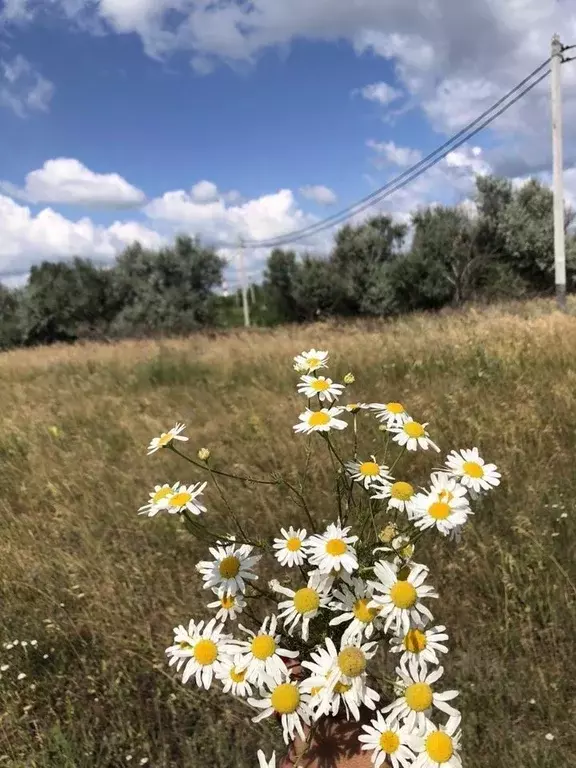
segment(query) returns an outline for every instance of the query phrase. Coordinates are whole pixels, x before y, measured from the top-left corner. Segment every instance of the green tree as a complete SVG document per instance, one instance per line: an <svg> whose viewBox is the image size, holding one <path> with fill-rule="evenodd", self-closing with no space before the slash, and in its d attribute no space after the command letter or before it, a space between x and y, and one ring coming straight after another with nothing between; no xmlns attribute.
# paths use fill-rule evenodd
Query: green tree
<svg viewBox="0 0 576 768"><path fill-rule="evenodd" d="M266 295L265 300L271 322L292 322L300 319L296 300L294 294L299 268L295 253L291 251L286 251L276 247L268 257L264 277L263 287Z"/></svg>
<svg viewBox="0 0 576 768"><path fill-rule="evenodd" d="M22 344L22 315L23 293L22 289L12 290L0 284L0 349L4 350Z"/></svg>

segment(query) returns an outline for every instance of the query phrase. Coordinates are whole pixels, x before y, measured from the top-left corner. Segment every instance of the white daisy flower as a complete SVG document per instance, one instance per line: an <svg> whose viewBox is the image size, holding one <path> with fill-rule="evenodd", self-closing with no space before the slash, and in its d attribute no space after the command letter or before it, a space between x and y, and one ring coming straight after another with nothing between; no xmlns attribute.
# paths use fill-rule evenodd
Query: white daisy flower
<svg viewBox="0 0 576 768"><path fill-rule="evenodd" d="M388 505L388 509L396 509L407 514L410 520L413 512L414 504L415 488L410 483L403 481L397 481L392 483L385 481L377 481L371 488L372 491L371 498L376 499L389 499Z"/></svg>
<svg viewBox="0 0 576 768"><path fill-rule="evenodd" d="M352 579L352 589L345 585L333 592L334 600L329 604L330 609L341 613L329 622L332 627L346 622L350 623L342 635L343 640L364 636L369 639L373 634L375 623L379 613L378 609L367 607L372 598L373 589L361 579L356 578Z"/></svg>
<svg viewBox="0 0 576 768"><path fill-rule="evenodd" d="M202 561L195 567L202 575L204 583L204 588L217 588L218 596L231 595L246 591L246 581L256 580L258 576L251 570L261 559L260 555L251 556L253 546L232 544L227 546L210 547L209 552L214 556L214 561Z"/></svg>
<svg viewBox="0 0 576 768"><path fill-rule="evenodd" d="M413 676L404 663L395 669L400 678L396 687L401 694L395 701L383 708L383 713L389 712L392 718L403 720L405 726L412 731L417 730L422 731L431 712L434 707L451 716L456 716L460 713L447 702L458 696L458 691L454 690L437 693L432 686L441 678L444 671L443 667L438 667L429 673L426 666L419 668Z"/></svg>
<svg viewBox="0 0 576 768"><path fill-rule="evenodd" d="M282 566L289 567L299 566L303 565L306 560L306 554L303 546L306 540L307 533L306 529L295 529L291 526L288 530L281 528L282 538L274 538L273 548L276 550L275 557Z"/></svg>
<svg viewBox="0 0 576 768"><path fill-rule="evenodd" d="M410 418L402 404L398 402L390 402L385 404L379 403L370 404L370 408L375 411L375 415L377 419L385 423L386 427L400 427Z"/></svg>
<svg viewBox="0 0 576 768"><path fill-rule="evenodd" d="M394 637L390 639L391 653L401 653L400 661L408 667L412 676L416 676L418 668L427 664L440 665L437 653L447 653L449 648L444 644L448 637L445 626L440 625L427 629L416 627L410 628L408 632L403 635Z"/></svg>
<svg viewBox="0 0 576 768"><path fill-rule="evenodd" d="M339 580L347 584L351 584L352 577L344 570L337 571L333 568L330 572L325 572L320 569L315 569L308 572L308 585L318 589L323 592L327 592L331 591L335 582Z"/></svg>
<svg viewBox="0 0 576 768"><path fill-rule="evenodd" d="M305 412L299 415L300 423L296 424L293 428L295 432L309 434L315 431L327 432L333 429L343 430L348 426L346 422L340 419L336 418L343 410L338 407L334 407L329 409L323 409L315 411L307 408Z"/></svg>
<svg viewBox="0 0 576 768"><path fill-rule="evenodd" d="M488 491L500 484L501 474L498 472L495 464L486 464L479 454L478 449L475 447L471 449L463 449L458 452L454 450L447 456L446 466L451 474L456 476L463 485L471 489L478 494L484 491Z"/></svg>
<svg viewBox="0 0 576 768"><path fill-rule="evenodd" d="M355 685L339 681L328 690L327 686L334 667L334 657L324 647L319 647L310 654L310 659L303 664L310 672L310 676L301 682L302 690L310 694L310 707L313 711L315 720L319 719L323 714L335 717L343 706L348 720L352 716L356 721L361 720L360 707L365 706L369 709L374 710L380 698L378 693L366 685Z"/></svg>
<svg viewBox="0 0 576 768"><path fill-rule="evenodd" d="M186 428L186 425L182 423L178 423L167 432L162 434L158 437L154 437L149 444L147 451L148 455L150 455L160 449L165 447L174 440L179 441L188 441L189 438L181 434Z"/></svg>
<svg viewBox="0 0 576 768"><path fill-rule="evenodd" d="M361 483L367 489L371 487L373 483L381 481L386 481L391 479L389 475L389 468L385 465L381 465L377 463L375 456L370 456L371 460L362 462L358 461L349 461L345 463L346 468L354 481Z"/></svg>
<svg viewBox="0 0 576 768"><path fill-rule="evenodd" d="M416 451L419 449L426 450L431 447L439 453L440 449L430 438L426 429L427 423L420 423L415 421L410 417L401 427L392 427L389 431L394 434L392 440L410 451Z"/></svg>
<svg viewBox="0 0 576 768"><path fill-rule="evenodd" d="M385 719L381 713L377 711L376 718L362 727L363 733L357 738L362 744L362 750L369 750L373 752L371 760L375 768L380 768L388 760L387 765L391 764L392 768L409 768L415 756L411 749L411 735L409 730L403 727L393 718L389 717Z"/></svg>
<svg viewBox="0 0 576 768"><path fill-rule="evenodd" d="M181 513L186 509L196 516L206 511L206 507L199 501L207 484L207 482L193 484L188 486L184 484L175 487L172 494L168 498L166 509L171 514Z"/></svg>
<svg viewBox="0 0 576 768"><path fill-rule="evenodd" d="M401 535L397 535L389 544L374 549L374 552L384 552L393 554L392 560L393 564L400 568L407 565L411 565L415 549L415 545L411 543L409 537Z"/></svg>
<svg viewBox="0 0 576 768"><path fill-rule="evenodd" d="M170 659L170 665L176 664L178 669L184 665L182 681L186 683L193 675L197 686L209 689L215 674L226 659L237 651L237 647L233 640L232 636L222 634L224 625L219 623L213 618L206 624L202 621L197 624L189 625L188 630L183 627L179 627L175 630L174 645L165 650Z"/></svg>
<svg viewBox="0 0 576 768"><path fill-rule="evenodd" d="M246 669L241 668L240 664L242 657L237 654L232 658L228 658L224 660L216 672L216 678L223 683L223 692L228 693L241 698L245 698L252 695L252 688L247 678L247 673Z"/></svg>
<svg viewBox="0 0 576 768"><path fill-rule="evenodd" d="M399 579L399 567L385 561L378 561L374 566L374 574L378 580L368 582L374 591L373 598L368 607L381 609L379 617L384 620L384 629L386 633L391 627L398 634L402 632L407 633L411 626L424 623L425 619L433 620L433 616L427 607L421 602L422 598L437 598L438 594L433 588L424 584L429 570L425 565L414 564L411 568L406 580Z"/></svg>
<svg viewBox="0 0 576 768"><path fill-rule="evenodd" d="M235 621L237 617L243 610L246 605L246 601L240 592L235 594L224 594L218 597L218 599L206 605L211 609L218 609L215 616L216 620L224 622L229 619ZM218 596L218 589L213 587L212 591Z"/></svg>
<svg viewBox="0 0 576 768"><path fill-rule="evenodd" d="M271 589L288 597L289 599L278 603L279 617L283 619L285 627L289 635L293 635L295 629L301 621L302 625L302 637L306 642L309 632L309 623L318 613L321 608L327 607L329 600L328 592L317 586L312 586L313 582L308 581L308 585L295 591L281 585L274 579L270 584Z"/></svg>
<svg viewBox="0 0 576 768"><path fill-rule="evenodd" d="M444 726L437 726L430 721L426 721L424 734L414 736L413 741L413 748L417 756L412 768L462 768L462 761L459 754L461 737L461 733L459 729L461 716L451 716Z"/></svg>
<svg viewBox="0 0 576 768"><path fill-rule="evenodd" d="M286 658L294 659L298 657L298 651L293 651L279 647L281 636L276 633L277 625L277 617L273 615L265 618L257 634L241 625L240 628L250 637L250 641L238 641L237 644L241 655L239 667L246 670L248 681L260 685L268 678L278 682L290 675L289 670L284 660Z"/></svg>
<svg viewBox="0 0 576 768"><path fill-rule="evenodd" d="M443 473L432 474L432 484L430 490L426 493L418 493L414 498L414 508L412 518L416 527L423 530L435 527L444 536L448 535L454 530L462 527L473 512L470 508L467 489L453 478Z"/></svg>
<svg viewBox="0 0 576 768"><path fill-rule="evenodd" d="M297 732L304 741L305 735L302 723L310 724L312 714L308 704L310 697L301 690L300 684L287 678L284 682L276 683L270 679L267 684L267 690L261 689L263 698L259 699L250 698L248 701L251 706L262 709L261 713L252 719L253 722L258 722L274 714L279 715L282 723L284 741L288 744L294 737Z"/></svg>
<svg viewBox="0 0 576 768"><path fill-rule="evenodd" d="M265 754L262 750L258 750L257 754L258 760L258 768L276 768L276 752L274 751L270 759L268 760Z"/></svg>
<svg viewBox="0 0 576 768"><path fill-rule="evenodd" d="M154 516L159 512L167 508L169 499L179 485L179 483L176 483L172 486L167 484L161 485L155 485L153 491L149 493L149 502L139 508L138 514L146 514L150 517Z"/></svg>
<svg viewBox="0 0 576 768"><path fill-rule="evenodd" d="M362 410L367 410L371 407L369 404L356 402L357 403L349 403L340 407L344 408L347 412L356 413Z"/></svg>
<svg viewBox="0 0 576 768"><path fill-rule="evenodd" d="M332 379L320 376L305 375L301 377L301 381L297 386L298 393L303 395L310 399L318 395L319 400L331 403L339 398L345 388L343 384L334 383Z"/></svg>
<svg viewBox="0 0 576 768"><path fill-rule="evenodd" d="M318 570L327 573L334 571L338 572L342 569L350 574L358 568L358 563L356 553L352 545L358 540L358 536L349 536L350 526L342 528L339 520L336 524L330 524L324 533L311 536L307 541L306 546L310 564L317 566Z"/></svg>
<svg viewBox="0 0 576 768"><path fill-rule="evenodd" d="M326 351L312 349L307 352L302 352L301 354L294 357L294 371L311 373L321 368L327 368L327 362L329 355L327 351Z"/></svg>

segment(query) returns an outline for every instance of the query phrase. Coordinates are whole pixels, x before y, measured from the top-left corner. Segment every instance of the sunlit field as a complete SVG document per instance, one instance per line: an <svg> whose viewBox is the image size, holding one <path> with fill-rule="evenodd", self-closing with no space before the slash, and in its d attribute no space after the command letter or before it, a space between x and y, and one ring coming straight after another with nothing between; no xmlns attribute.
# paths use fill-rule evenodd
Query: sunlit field
<svg viewBox="0 0 576 768"><path fill-rule="evenodd" d="M175 518L137 516L154 483L205 480L200 471L168 451L146 456L149 438L183 420L188 425L186 451L210 448L215 466L255 475L302 468L304 439L291 433L303 404L296 392L292 356L311 346L330 349L332 377L355 373L352 397L367 401L402 400L414 417L424 421L442 450L475 446L502 471L503 484L477 507L460 548L432 536L420 559L432 566L431 580L442 596L433 613L452 635L446 664L449 687L459 687L467 768L562 768L576 765L576 652L576 317L556 314L551 304L538 303L406 319L389 323L308 326L175 340L48 348L0 355L1 412L0 553L0 766L12 768L87 768L149 765L155 768L254 768L256 748L281 742L270 724L251 724L248 709L231 705L215 685L208 694L180 683L163 656L176 624L207 615L208 599L194 566L206 553ZM257 526L262 535L274 534L280 526L305 522L301 510L276 486L225 485L246 527ZM317 516L334 519L327 458L320 449L313 459L311 493ZM224 511L214 487L207 490L207 505L214 517ZM427 456L417 459L429 473L435 459Z"/></svg>

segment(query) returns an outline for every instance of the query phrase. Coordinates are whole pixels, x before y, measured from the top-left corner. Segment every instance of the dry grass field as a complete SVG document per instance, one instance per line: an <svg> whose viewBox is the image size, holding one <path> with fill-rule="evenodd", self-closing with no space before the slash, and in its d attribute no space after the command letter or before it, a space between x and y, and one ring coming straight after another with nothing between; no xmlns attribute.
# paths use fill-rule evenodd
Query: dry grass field
<svg viewBox="0 0 576 768"><path fill-rule="evenodd" d="M503 485L479 506L460 548L434 538L418 559L428 563L442 599L432 609L451 634L451 651L446 664L450 687L460 687L467 768L567 768L576 762L576 317L559 315L544 303L371 324L323 325L159 342L131 342L10 352L0 356L1 427L0 432L0 768L86 768L148 765L154 768L253 768L256 748L273 733L266 724L254 725L215 690L206 695L177 681L163 658L175 624L201 614L207 601L194 567L205 552L174 518L140 518L136 513L154 483L201 480L200 472L168 451L146 457L148 439L182 419L188 426L187 451L209 446L216 466L260 474L303 466L303 439L291 434L300 407L290 358L310 345L331 350L333 377L355 372L354 396L366 401L402 400L414 416L426 422L443 451L476 445L503 472ZM232 501L246 523L269 535L282 524L301 521L301 512L276 487L231 485ZM325 456L319 454L312 466L314 508L320 516L333 515ZM223 511L217 493L206 494L212 515ZM422 457L421 466L430 469L432 457Z"/></svg>

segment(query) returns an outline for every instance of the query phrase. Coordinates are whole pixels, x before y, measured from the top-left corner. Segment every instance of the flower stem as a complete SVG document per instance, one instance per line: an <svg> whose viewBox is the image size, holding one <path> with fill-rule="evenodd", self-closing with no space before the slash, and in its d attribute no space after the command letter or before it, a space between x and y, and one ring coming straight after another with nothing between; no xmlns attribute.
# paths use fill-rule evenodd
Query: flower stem
<svg viewBox="0 0 576 768"><path fill-rule="evenodd" d="M207 465L207 464L196 461L180 451L171 443L167 446L174 452L198 468L208 471L212 474L216 474L220 476L229 478L245 482L267 485L278 485L278 480L267 480L237 475L212 468Z"/></svg>

